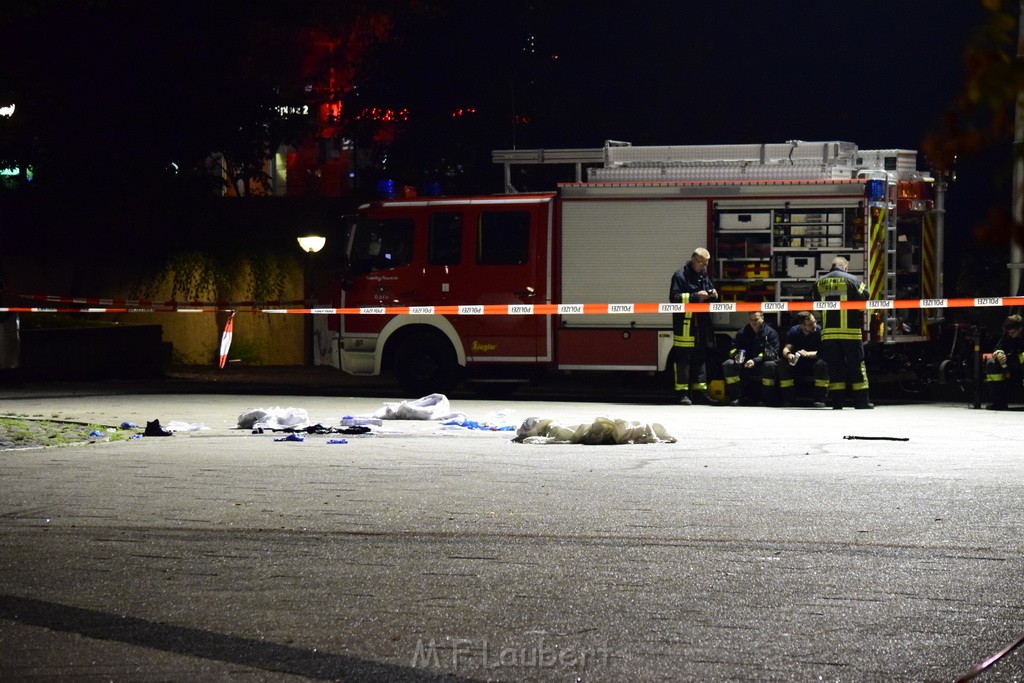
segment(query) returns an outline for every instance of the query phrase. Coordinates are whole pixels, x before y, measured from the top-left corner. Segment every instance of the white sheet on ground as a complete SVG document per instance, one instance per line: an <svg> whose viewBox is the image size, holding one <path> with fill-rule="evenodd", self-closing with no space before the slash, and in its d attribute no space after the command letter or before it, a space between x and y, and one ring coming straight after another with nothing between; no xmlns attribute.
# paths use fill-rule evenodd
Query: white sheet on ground
<svg viewBox="0 0 1024 683"><path fill-rule="evenodd" d="M249 429L258 427L271 429L302 428L309 426L309 416L305 409L290 407L284 408L276 407L269 408L254 408L240 415L238 419L238 428Z"/></svg>
<svg viewBox="0 0 1024 683"><path fill-rule="evenodd" d="M645 423L600 417L591 423L568 425L561 425L552 419L533 417L525 419L517 431L517 435L513 441L530 444L572 444L605 445L652 443L674 443L678 440L673 436L659 423Z"/></svg>
<svg viewBox="0 0 1024 683"><path fill-rule="evenodd" d="M430 394L419 399L397 403L386 403L374 413L373 417L383 419L408 420L438 420L465 419L465 414L451 411L449 400L442 394Z"/></svg>
<svg viewBox="0 0 1024 683"><path fill-rule="evenodd" d="M200 431L209 430L209 428L202 423L187 423L183 421L171 421L161 426L172 432L179 432Z"/></svg>

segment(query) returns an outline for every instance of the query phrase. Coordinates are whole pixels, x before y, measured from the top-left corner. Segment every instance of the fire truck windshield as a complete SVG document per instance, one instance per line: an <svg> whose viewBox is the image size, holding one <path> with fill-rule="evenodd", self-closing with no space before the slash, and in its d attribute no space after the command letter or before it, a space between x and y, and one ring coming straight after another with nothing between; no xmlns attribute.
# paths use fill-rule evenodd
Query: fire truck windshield
<svg viewBox="0 0 1024 683"><path fill-rule="evenodd" d="M351 266L350 273L356 275L408 265L413 258L414 224L413 219L360 219L355 226L350 259Z"/></svg>

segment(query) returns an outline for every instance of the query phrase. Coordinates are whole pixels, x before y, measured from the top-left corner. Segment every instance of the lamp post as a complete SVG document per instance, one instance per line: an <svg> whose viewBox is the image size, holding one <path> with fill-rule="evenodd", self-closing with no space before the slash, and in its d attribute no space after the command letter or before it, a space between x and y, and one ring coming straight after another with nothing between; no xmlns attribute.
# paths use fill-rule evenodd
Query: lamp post
<svg viewBox="0 0 1024 683"><path fill-rule="evenodd" d="M305 252L310 254L318 252L323 248L326 242L326 238L322 236L312 235L300 237L298 237L297 241L301 249Z"/></svg>
<svg viewBox="0 0 1024 683"><path fill-rule="evenodd" d="M315 254L324 248L326 237L315 235L297 237L297 242L304 253L303 270L303 297L306 308L313 308L316 302L315 297L319 294L315 274ZM313 351L314 330L313 317L307 313L304 326L304 342L305 348L304 359L305 365L312 365L314 360Z"/></svg>

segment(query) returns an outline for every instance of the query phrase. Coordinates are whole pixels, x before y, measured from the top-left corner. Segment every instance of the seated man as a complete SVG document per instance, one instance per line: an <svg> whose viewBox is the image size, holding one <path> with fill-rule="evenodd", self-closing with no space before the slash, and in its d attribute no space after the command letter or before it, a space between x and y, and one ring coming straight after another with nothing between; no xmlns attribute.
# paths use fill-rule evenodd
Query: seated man
<svg viewBox="0 0 1024 683"><path fill-rule="evenodd" d="M813 395L815 407L825 407L828 389L828 372L826 363L817 357L821 341L821 329L812 312L802 311L796 314L796 324L791 327L787 335L780 361L766 361L764 371L766 377L774 377L778 390L778 403L783 406L791 406L795 395L795 383L797 378L814 377L814 390Z"/></svg>
<svg viewBox="0 0 1024 683"><path fill-rule="evenodd" d="M770 386L774 386L774 377L761 378L764 361L779 359L780 340L777 332L764 321L763 312L751 312L749 316L749 322L737 334L729 354L730 358L724 362L722 368L725 381L727 399L730 405L738 405L742 396L744 403L756 404L760 398L762 383L766 381Z"/></svg>
<svg viewBox="0 0 1024 683"><path fill-rule="evenodd" d="M991 391L992 403L986 407L990 410L1007 410L1011 385L1021 386L1022 378L1022 365L1024 365L1024 339L1022 335L1024 321L1020 315L1010 315L1004 321L1002 334L991 357L986 361L985 372Z"/></svg>

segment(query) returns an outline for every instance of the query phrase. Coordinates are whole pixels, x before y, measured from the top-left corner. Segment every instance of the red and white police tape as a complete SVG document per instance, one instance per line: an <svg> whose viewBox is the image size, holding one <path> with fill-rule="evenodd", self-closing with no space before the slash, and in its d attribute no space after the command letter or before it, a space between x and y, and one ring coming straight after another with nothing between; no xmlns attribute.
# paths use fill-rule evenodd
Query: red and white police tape
<svg viewBox="0 0 1024 683"><path fill-rule="evenodd" d="M851 301L796 301L681 303L611 303L446 305L384 306L332 308L273 308L258 306L242 307L207 304L196 306L164 302L156 306L91 306L82 308L70 307L0 307L0 312L35 313L222 313L342 315L575 315L632 314L636 315L693 312L725 313L730 312L779 312L809 310L850 310L934 309L1024 306L1024 297L1006 297L953 298Z"/></svg>

